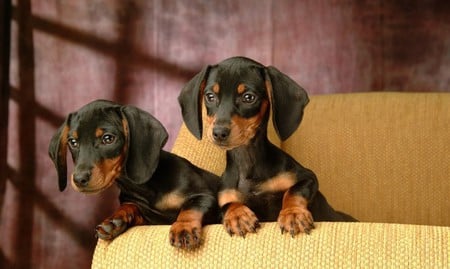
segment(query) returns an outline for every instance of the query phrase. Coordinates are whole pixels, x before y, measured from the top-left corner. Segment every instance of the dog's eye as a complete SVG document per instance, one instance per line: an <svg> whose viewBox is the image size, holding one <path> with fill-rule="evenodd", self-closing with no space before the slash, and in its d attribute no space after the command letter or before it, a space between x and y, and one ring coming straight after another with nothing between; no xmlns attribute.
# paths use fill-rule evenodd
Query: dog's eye
<svg viewBox="0 0 450 269"><path fill-rule="evenodd" d="M242 95L242 102L249 104L254 103L256 99L256 96L254 94L248 93L246 93Z"/></svg>
<svg viewBox="0 0 450 269"><path fill-rule="evenodd" d="M215 102L216 98L215 94L211 93L206 93L205 95L205 99L208 103L212 103Z"/></svg>
<svg viewBox="0 0 450 269"><path fill-rule="evenodd" d="M72 148L77 148L79 145L77 140L73 138L69 138L68 141L69 146Z"/></svg>
<svg viewBox="0 0 450 269"><path fill-rule="evenodd" d="M105 144L111 144L115 141L115 137L113 135L109 134L104 134L106 135L103 135L102 139L102 143Z"/></svg>

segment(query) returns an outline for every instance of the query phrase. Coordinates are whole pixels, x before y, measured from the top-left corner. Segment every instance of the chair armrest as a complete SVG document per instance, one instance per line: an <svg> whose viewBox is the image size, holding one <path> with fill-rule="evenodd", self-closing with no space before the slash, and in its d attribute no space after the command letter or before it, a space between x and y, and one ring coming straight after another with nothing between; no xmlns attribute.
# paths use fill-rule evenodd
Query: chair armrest
<svg viewBox="0 0 450 269"><path fill-rule="evenodd" d="M450 227L377 223L337 223L325 222L317 223L316 229L309 235L303 234L292 238L287 234L281 235L278 225L273 223L263 223L257 234L250 234L245 238L229 236L221 225L209 225L204 228L204 244L194 252L176 249L169 245L168 238L170 226L139 226L131 229L111 242L99 240L94 255L92 269L106 268L110 269L117 268L356 268L360 267L369 268L450 268Z"/></svg>

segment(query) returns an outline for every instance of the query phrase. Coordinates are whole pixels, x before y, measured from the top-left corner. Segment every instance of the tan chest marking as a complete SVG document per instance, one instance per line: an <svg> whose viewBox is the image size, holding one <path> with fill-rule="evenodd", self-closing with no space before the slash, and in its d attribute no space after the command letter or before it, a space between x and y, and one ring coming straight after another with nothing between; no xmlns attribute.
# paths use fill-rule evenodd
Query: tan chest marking
<svg viewBox="0 0 450 269"><path fill-rule="evenodd" d="M226 189L218 193L218 202L220 207L221 207L226 204L233 202L241 202L241 204L244 200L242 193L237 190L233 189Z"/></svg>
<svg viewBox="0 0 450 269"><path fill-rule="evenodd" d="M160 210L164 210L177 209L181 208L186 199L186 197L180 193L176 191L163 195L161 198L155 205L156 208Z"/></svg>
<svg viewBox="0 0 450 269"><path fill-rule="evenodd" d="M291 172L282 172L276 176L269 179L263 183L258 186L258 192L264 193L267 192L283 192L287 190L294 185L297 181L295 174Z"/></svg>

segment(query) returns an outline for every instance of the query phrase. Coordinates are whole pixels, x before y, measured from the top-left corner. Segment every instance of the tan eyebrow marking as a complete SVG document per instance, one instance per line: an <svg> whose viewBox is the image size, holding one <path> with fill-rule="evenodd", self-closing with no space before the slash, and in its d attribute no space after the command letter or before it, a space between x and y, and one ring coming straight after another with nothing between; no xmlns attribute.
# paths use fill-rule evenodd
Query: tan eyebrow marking
<svg viewBox="0 0 450 269"><path fill-rule="evenodd" d="M97 128L95 132L95 136L98 138L102 136L104 134L104 130L103 130L99 128Z"/></svg>
<svg viewBox="0 0 450 269"><path fill-rule="evenodd" d="M218 94L220 90L220 87L218 83L215 83L212 88L212 89L214 93Z"/></svg>
<svg viewBox="0 0 450 269"><path fill-rule="evenodd" d="M245 90L246 88L244 84L239 84L237 88L237 90L238 94L242 94Z"/></svg>

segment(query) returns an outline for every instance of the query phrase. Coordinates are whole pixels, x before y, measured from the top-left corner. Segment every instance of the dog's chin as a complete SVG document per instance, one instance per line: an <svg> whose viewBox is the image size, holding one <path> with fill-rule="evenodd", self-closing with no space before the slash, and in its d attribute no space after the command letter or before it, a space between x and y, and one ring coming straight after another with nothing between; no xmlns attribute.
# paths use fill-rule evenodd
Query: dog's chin
<svg viewBox="0 0 450 269"><path fill-rule="evenodd" d="M89 185L85 187L78 187L72 180L71 182L73 189L77 191L78 192L86 194L97 194L109 188L114 182L115 181L111 181L106 184L104 184L96 186L91 186Z"/></svg>
<svg viewBox="0 0 450 269"><path fill-rule="evenodd" d="M228 141L218 141L214 139L210 139L211 142L216 146L223 150L231 150L239 147L245 144L242 143L237 144L235 143L231 143Z"/></svg>
<svg viewBox="0 0 450 269"><path fill-rule="evenodd" d="M215 142L213 143L221 149L224 150L231 150L237 147L238 146L233 146L226 144L218 142Z"/></svg>

